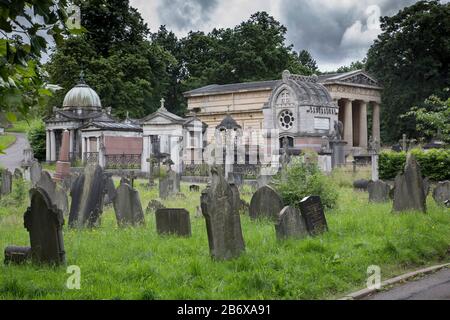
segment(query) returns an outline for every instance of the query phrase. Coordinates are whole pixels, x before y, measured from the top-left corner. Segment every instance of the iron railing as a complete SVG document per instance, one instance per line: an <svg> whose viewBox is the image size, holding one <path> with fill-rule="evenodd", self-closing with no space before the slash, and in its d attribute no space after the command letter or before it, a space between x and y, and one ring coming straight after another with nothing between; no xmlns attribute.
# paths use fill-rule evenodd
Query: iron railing
<svg viewBox="0 0 450 320"><path fill-rule="evenodd" d="M84 155L84 163L87 164L98 164L99 162L99 153L97 152L85 152Z"/></svg>
<svg viewBox="0 0 450 320"><path fill-rule="evenodd" d="M114 154L112 155L105 155L105 165L106 169L140 169L141 167L141 154Z"/></svg>

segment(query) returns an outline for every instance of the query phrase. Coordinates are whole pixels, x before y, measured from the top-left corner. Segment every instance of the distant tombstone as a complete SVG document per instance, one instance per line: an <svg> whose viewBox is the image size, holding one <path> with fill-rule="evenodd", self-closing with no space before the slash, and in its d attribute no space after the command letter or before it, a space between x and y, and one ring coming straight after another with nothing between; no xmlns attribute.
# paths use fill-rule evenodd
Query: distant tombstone
<svg viewBox="0 0 450 320"><path fill-rule="evenodd" d="M169 170L164 178L160 179L159 186L159 195L161 199L165 199L174 195L178 194L180 191L180 178L176 172L171 170Z"/></svg>
<svg viewBox="0 0 450 320"><path fill-rule="evenodd" d="M240 211L242 207L242 202L240 198L240 193L238 188L236 184L232 183L230 186L232 190L233 194L233 201L234 205L237 209L240 213Z"/></svg>
<svg viewBox="0 0 450 320"><path fill-rule="evenodd" d="M449 206L450 196L450 181L446 181L442 182L439 182L433 192L433 198L437 204L438 204L442 206Z"/></svg>
<svg viewBox="0 0 450 320"><path fill-rule="evenodd" d="M196 185L190 185L189 187L189 191L192 192L200 192L200 186Z"/></svg>
<svg viewBox="0 0 450 320"><path fill-rule="evenodd" d="M243 185L243 179L244 181L243 175L242 173L230 172L228 175L228 180L230 184L234 184L239 187Z"/></svg>
<svg viewBox="0 0 450 320"><path fill-rule="evenodd" d="M105 205L109 205L112 204L117 194L116 188L112 177L110 176L109 175L106 179L105 184L105 192L104 203Z"/></svg>
<svg viewBox="0 0 450 320"><path fill-rule="evenodd" d="M40 180L42 171L42 167L40 163L36 160L37 161L33 161L29 169L30 171L30 179L33 186Z"/></svg>
<svg viewBox="0 0 450 320"><path fill-rule="evenodd" d="M320 197L318 196L310 196L304 198L300 203L300 210L302 215L305 220L307 229L311 235L315 235L319 234L328 230L327 223Z"/></svg>
<svg viewBox="0 0 450 320"><path fill-rule="evenodd" d="M59 265L65 263L65 255L62 229L64 222L63 213L53 205L50 198L44 189L38 187L30 190L31 205L27 210L24 216L24 226L28 231L30 236L31 252L32 262L39 264L52 264Z"/></svg>
<svg viewBox="0 0 450 320"><path fill-rule="evenodd" d="M299 209L292 207L288 206L283 208L279 214L278 220L275 225L276 235L278 240L282 240L290 238L303 238L307 236L308 232L306 226L306 222L301 214Z"/></svg>
<svg viewBox="0 0 450 320"><path fill-rule="evenodd" d="M404 173L396 176L395 183L393 211L398 212L410 210L414 210L426 212L426 196L424 190L424 183L422 177L420 168L413 154L409 154L406 163Z"/></svg>
<svg viewBox="0 0 450 320"><path fill-rule="evenodd" d="M155 214L156 218L156 226L158 234L171 234L183 237L191 237L191 226L189 214L188 210L182 209L165 208L163 209L158 209Z"/></svg>
<svg viewBox="0 0 450 320"><path fill-rule="evenodd" d="M284 207L282 199L278 193L270 186L266 185L258 189L254 194L252 198L250 203L249 214L251 219L268 218L277 221L279 213Z"/></svg>
<svg viewBox="0 0 450 320"><path fill-rule="evenodd" d="M3 195L7 195L11 193L12 191L12 176L11 172L7 169L3 169L1 173L1 181L0 194Z"/></svg>
<svg viewBox="0 0 450 320"><path fill-rule="evenodd" d="M362 191L367 191L369 182L369 180L361 179L353 182L353 185L354 189Z"/></svg>
<svg viewBox="0 0 450 320"><path fill-rule="evenodd" d="M201 199L201 210L204 217L205 217L207 230L210 253L213 259L222 260L226 260L238 257L245 249L245 245L242 233L239 211L234 204L235 201L232 189L223 176L219 172L218 168L214 166L211 169L211 184L202 192Z"/></svg>
<svg viewBox="0 0 450 320"><path fill-rule="evenodd" d="M134 189L128 184L121 184L117 189L117 193L113 200L114 208L117 220L119 227L133 226L145 224L145 221L141 203L138 191Z"/></svg>
<svg viewBox="0 0 450 320"><path fill-rule="evenodd" d="M390 193L391 189L390 185L380 180L376 181L370 181L368 185L369 198L369 202L377 203L386 202L390 200Z"/></svg>
<svg viewBox="0 0 450 320"><path fill-rule="evenodd" d="M4 255L4 263L5 265L12 264L21 264L25 263L31 259L31 247L29 247L9 246L5 248Z"/></svg>
<svg viewBox="0 0 450 320"><path fill-rule="evenodd" d="M98 165L91 164L86 167L84 173L79 176L74 182L71 191L71 195L72 199L69 217L69 227L96 227L100 222L100 217L103 211L103 206L104 188L105 182L103 169Z"/></svg>
<svg viewBox="0 0 450 320"><path fill-rule="evenodd" d="M332 165L331 156L329 155L319 155L318 158L318 165L321 171L327 173L331 173L332 169Z"/></svg>
<svg viewBox="0 0 450 320"><path fill-rule="evenodd" d="M147 209L146 207L146 212L147 214L152 212L156 212L158 209L162 209L166 207L163 204L157 200L151 200L148 204Z"/></svg>
<svg viewBox="0 0 450 320"><path fill-rule="evenodd" d="M429 178L427 177L423 179L423 183L425 198L428 197L429 194L431 189L431 183Z"/></svg>
<svg viewBox="0 0 450 320"><path fill-rule="evenodd" d="M14 175L13 173L14 179L18 180L22 180L23 179L23 175L22 171L18 168L17 167L14 171Z"/></svg>

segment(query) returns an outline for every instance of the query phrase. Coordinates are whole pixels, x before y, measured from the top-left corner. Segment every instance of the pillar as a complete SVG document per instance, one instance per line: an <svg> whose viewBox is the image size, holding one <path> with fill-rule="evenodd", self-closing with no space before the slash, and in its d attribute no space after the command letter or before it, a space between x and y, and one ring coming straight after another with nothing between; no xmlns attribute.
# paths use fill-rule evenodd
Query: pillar
<svg viewBox="0 0 450 320"><path fill-rule="evenodd" d="M367 120L367 102L363 101L360 104L360 109L359 116L360 114L359 121L359 146L362 148L367 149L368 145L368 141Z"/></svg>
<svg viewBox="0 0 450 320"><path fill-rule="evenodd" d="M353 147L353 119L352 104L352 100L348 99L345 99L344 102L345 103L344 108L344 141L346 141L347 142L349 147Z"/></svg>
<svg viewBox="0 0 450 320"><path fill-rule="evenodd" d="M74 147L74 130L69 130L69 156L72 156L74 153L75 152Z"/></svg>
<svg viewBox="0 0 450 320"><path fill-rule="evenodd" d="M144 172L150 173L150 165L149 161L150 155L150 137L148 136L144 136L143 139L143 147L141 159L141 171Z"/></svg>
<svg viewBox="0 0 450 320"><path fill-rule="evenodd" d="M51 150L50 157L50 161L56 161L56 139L55 132L56 131L52 130L50 132L50 146Z"/></svg>
<svg viewBox="0 0 450 320"><path fill-rule="evenodd" d="M51 146L50 135L50 131L48 130L46 130L46 161L49 162L51 161Z"/></svg>
<svg viewBox="0 0 450 320"><path fill-rule="evenodd" d="M82 148L81 146L82 150L81 149L82 156L82 161L86 160L85 159L86 145L86 138L84 137L81 138L82 144Z"/></svg>
<svg viewBox="0 0 450 320"><path fill-rule="evenodd" d="M373 139L377 141L380 145L381 141L380 132L380 105L376 102L374 102L373 105L373 120L372 135Z"/></svg>

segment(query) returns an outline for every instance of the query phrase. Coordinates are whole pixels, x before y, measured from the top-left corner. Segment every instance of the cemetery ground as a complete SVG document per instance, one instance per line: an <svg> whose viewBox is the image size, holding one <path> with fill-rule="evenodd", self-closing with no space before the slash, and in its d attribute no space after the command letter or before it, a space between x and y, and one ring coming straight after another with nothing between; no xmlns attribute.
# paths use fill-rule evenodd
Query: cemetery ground
<svg viewBox="0 0 450 320"><path fill-rule="evenodd" d="M146 226L131 228L118 228L113 207L105 207L101 226L91 230L71 230L64 226L64 238L67 266L75 265L81 268L81 290L69 290L66 286L67 278L66 267L58 267L0 265L0 299L334 299L366 286L368 266L380 265L382 280L425 266L450 261L450 216L448 210L437 206L430 196L427 202L428 210L426 214L415 212L392 214L392 203L378 204L368 204L368 193L354 191L348 183L355 178L342 173L333 179L339 189L338 205L335 209L326 211L329 231L318 236L299 240L277 241L273 221L251 221L247 212L241 215L242 230L246 245L245 252L237 259L221 262L212 260L209 253L204 217L196 217L197 208L200 204L200 192L189 192L189 184L182 183L182 191L187 198L175 197L161 201L166 207L185 208L189 211L192 225L192 237L159 236L156 231L154 212L145 214ZM21 191L25 193L28 187L16 185L12 194L0 199L0 250L11 244L28 245L29 237L23 226L23 216L29 200L17 201ZM135 186L139 192L144 211L150 200L158 198L158 187L149 190L144 186L145 180L135 180ZM240 197L249 203L252 189L245 187Z"/></svg>
<svg viewBox="0 0 450 320"><path fill-rule="evenodd" d="M16 141L16 137L14 135L8 134L4 134L6 135L0 135L0 149L6 149L10 146Z"/></svg>

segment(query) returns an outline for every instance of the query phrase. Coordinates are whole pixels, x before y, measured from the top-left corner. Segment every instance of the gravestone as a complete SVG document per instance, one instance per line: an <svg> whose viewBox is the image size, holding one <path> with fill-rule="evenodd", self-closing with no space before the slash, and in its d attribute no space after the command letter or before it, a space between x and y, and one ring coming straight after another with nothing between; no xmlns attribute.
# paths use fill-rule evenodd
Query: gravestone
<svg viewBox="0 0 450 320"><path fill-rule="evenodd" d="M202 192L201 199L201 210L204 217L205 217L210 253L213 259L222 260L232 259L239 256L245 249L245 245L242 232L239 212L234 204L235 201L232 189L225 179L223 175L219 174L218 168L214 165L211 169L211 184Z"/></svg>
<svg viewBox="0 0 450 320"><path fill-rule="evenodd" d="M279 214L278 220L275 225L276 235L278 240L282 240L290 238L303 238L307 236L308 232L306 227L306 223L299 209L288 206L284 207Z"/></svg>
<svg viewBox="0 0 450 320"><path fill-rule="evenodd" d="M156 212L158 209L162 209L166 207L163 204L157 200L151 200L148 204L148 205L146 209L146 213Z"/></svg>
<svg viewBox="0 0 450 320"><path fill-rule="evenodd" d="M156 218L156 226L158 234L173 234L178 236L187 237L191 237L191 226L189 214L188 210L182 209L175 209L171 208L165 209L158 209L155 214Z"/></svg>
<svg viewBox="0 0 450 320"><path fill-rule="evenodd" d="M103 204L105 180L103 169L98 165L89 164L84 171L74 182L71 191L71 195L72 199L69 217L69 227L94 227L100 224L100 217L103 211Z"/></svg>
<svg viewBox="0 0 450 320"><path fill-rule="evenodd" d="M31 247L29 247L9 246L5 248L4 253L4 263L5 265L10 264L21 264L25 263L31 259Z"/></svg>
<svg viewBox="0 0 450 320"><path fill-rule="evenodd" d="M1 180L0 195L7 195L11 193L12 191L12 176L11 172L7 169L5 169L1 171Z"/></svg>
<svg viewBox="0 0 450 320"><path fill-rule="evenodd" d="M198 185L190 185L189 187L189 191L192 192L200 192L200 186Z"/></svg>
<svg viewBox="0 0 450 320"><path fill-rule="evenodd" d="M431 183L429 178L427 177L423 179L423 183L424 189L425 198L429 195L431 188Z"/></svg>
<svg viewBox="0 0 450 320"><path fill-rule="evenodd" d="M390 185L381 180L377 180L379 181L370 181L368 185L369 198L369 202L379 203L384 202L386 202L390 200L390 193L391 189Z"/></svg>
<svg viewBox="0 0 450 320"><path fill-rule="evenodd" d="M52 204L62 211L64 215L68 213L68 198L66 193L63 188L62 188L55 183L47 171L42 171L40 180L36 183L36 187L39 187L46 191L50 199Z"/></svg>
<svg viewBox="0 0 450 320"><path fill-rule="evenodd" d="M23 179L23 175L22 171L18 168L17 167L14 171L14 179L18 180L22 180Z"/></svg>
<svg viewBox="0 0 450 320"><path fill-rule="evenodd" d="M30 179L31 183L33 186L40 180L42 172L42 168L41 164L37 161L33 161L30 167Z"/></svg>
<svg viewBox="0 0 450 320"><path fill-rule="evenodd" d="M274 221L278 221L278 216L280 212L284 207L282 199L278 193L270 186L266 185L258 189L254 194L252 198L250 203L249 214L251 219L268 218Z"/></svg>
<svg viewBox="0 0 450 320"><path fill-rule="evenodd" d="M34 263L54 264L59 265L65 263L65 254L62 230L64 223L63 212L57 208L52 202L46 191L40 187L36 187L30 191L31 205L27 210L24 216L24 226L29 232L31 248L31 256Z"/></svg>
<svg viewBox="0 0 450 320"><path fill-rule="evenodd" d="M105 188L104 205L108 205L112 204L117 194L117 193L112 176L108 176L106 179L105 184Z"/></svg>
<svg viewBox="0 0 450 320"><path fill-rule="evenodd" d="M443 182L439 182L433 192L433 198L437 204L441 205L442 206L449 206L450 196L450 181L445 181Z"/></svg>
<svg viewBox="0 0 450 320"><path fill-rule="evenodd" d="M353 185L354 189L362 191L367 191L369 182L369 180L361 179L353 182Z"/></svg>
<svg viewBox="0 0 450 320"><path fill-rule="evenodd" d="M303 198L300 204L300 210L302 215L305 220L306 226L308 231L311 235L315 235L319 234L328 230L327 223L320 197L318 196L311 196Z"/></svg>
<svg viewBox="0 0 450 320"><path fill-rule="evenodd" d="M165 199L174 195L178 194L180 191L180 178L176 172L171 170L169 170L164 178L161 178L159 184L159 196L161 199Z"/></svg>
<svg viewBox="0 0 450 320"><path fill-rule="evenodd" d="M398 212L410 210L414 210L426 212L426 198L424 190L424 183L422 177L420 168L413 154L409 154L406 163L404 173L396 176L395 183L393 211Z"/></svg>
<svg viewBox="0 0 450 320"><path fill-rule="evenodd" d="M134 189L128 184L121 184L117 189L116 195L114 198L113 203L116 216L119 227L133 226L145 224L145 221L141 203L138 191Z"/></svg>
<svg viewBox="0 0 450 320"><path fill-rule="evenodd" d="M233 172L229 172L228 176L228 180L230 184L234 184L239 187L243 185L243 182L244 178L242 173Z"/></svg>
<svg viewBox="0 0 450 320"><path fill-rule="evenodd" d="M232 183L231 182L230 186L232 190L233 194L233 201L234 205L237 209L240 213L240 211L242 207L242 202L240 198L240 193L238 188L236 184Z"/></svg>

